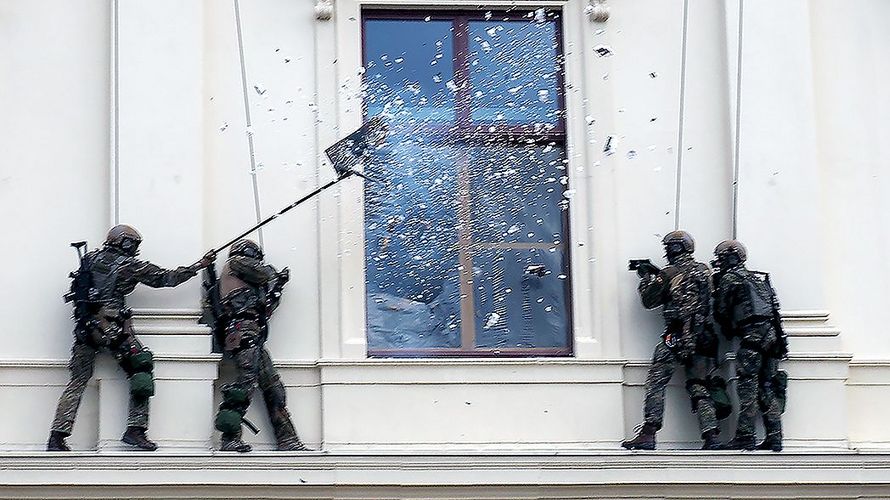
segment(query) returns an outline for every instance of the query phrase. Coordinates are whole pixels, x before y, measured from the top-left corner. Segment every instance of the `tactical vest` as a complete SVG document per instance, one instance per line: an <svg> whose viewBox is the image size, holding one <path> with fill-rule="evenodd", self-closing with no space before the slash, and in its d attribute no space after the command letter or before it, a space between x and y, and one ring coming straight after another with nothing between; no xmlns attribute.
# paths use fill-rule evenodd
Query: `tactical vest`
<svg viewBox="0 0 890 500"><path fill-rule="evenodd" d="M733 308L733 320L737 326L758 318L772 318L774 311L775 293L770 284L768 274L749 270L748 269L729 271L733 274L741 278L744 289L743 297L739 297Z"/></svg>
<svg viewBox="0 0 890 500"><path fill-rule="evenodd" d="M663 310L663 317L668 320L681 319L683 314L680 310L676 298L671 295L672 290L685 288L690 283L684 283L689 280L696 280L691 284L698 296L698 306L695 312L702 317L706 318L710 316L710 298L711 292L706 270L702 269L704 265L694 261L675 266L671 265L665 268L662 272L663 277L666 281L665 286L665 292L668 297ZM674 267L673 272L670 268Z"/></svg>
<svg viewBox="0 0 890 500"><path fill-rule="evenodd" d="M264 300L259 289L252 286L237 276L228 262L223 266L219 282L221 302L224 315L229 318L257 318L262 314L261 309Z"/></svg>
<svg viewBox="0 0 890 500"><path fill-rule="evenodd" d="M92 278L93 287L96 291L99 300L113 307L124 307L124 295L129 292L118 289L121 269L133 258L125 255L118 254L105 250L99 250L90 259L90 271Z"/></svg>

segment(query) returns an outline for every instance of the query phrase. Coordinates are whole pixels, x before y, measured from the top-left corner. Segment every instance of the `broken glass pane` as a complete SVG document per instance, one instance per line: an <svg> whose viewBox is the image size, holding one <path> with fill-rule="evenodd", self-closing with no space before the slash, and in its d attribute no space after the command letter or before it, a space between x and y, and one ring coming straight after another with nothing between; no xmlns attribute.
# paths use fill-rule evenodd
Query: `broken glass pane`
<svg viewBox="0 0 890 500"><path fill-rule="evenodd" d="M472 122L499 122L507 124L525 124L533 122L556 125L559 119L559 68L556 23L552 20L543 22L490 20L469 22L469 49L470 83L472 91Z"/></svg>

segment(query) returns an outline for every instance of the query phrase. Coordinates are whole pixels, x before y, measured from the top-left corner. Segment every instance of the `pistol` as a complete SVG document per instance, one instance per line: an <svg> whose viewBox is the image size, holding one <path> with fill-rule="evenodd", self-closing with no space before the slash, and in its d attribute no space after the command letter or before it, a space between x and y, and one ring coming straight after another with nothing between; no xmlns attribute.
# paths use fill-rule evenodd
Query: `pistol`
<svg viewBox="0 0 890 500"><path fill-rule="evenodd" d="M657 266L652 263L649 259L629 259L628 270L631 271L636 271L639 275L648 274L658 274L661 269Z"/></svg>

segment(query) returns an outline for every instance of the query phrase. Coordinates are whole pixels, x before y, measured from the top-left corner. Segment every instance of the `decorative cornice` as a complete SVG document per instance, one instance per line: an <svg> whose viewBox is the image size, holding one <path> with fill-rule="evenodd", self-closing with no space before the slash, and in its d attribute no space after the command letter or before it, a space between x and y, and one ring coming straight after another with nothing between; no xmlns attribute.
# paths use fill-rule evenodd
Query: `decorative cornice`
<svg viewBox="0 0 890 500"><path fill-rule="evenodd" d="M317 0L315 5L315 9L316 19L319 20L326 21L332 19L334 10L333 0Z"/></svg>
<svg viewBox="0 0 890 500"><path fill-rule="evenodd" d="M584 13L588 16L591 21L603 23L607 21L610 16L609 7L606 6L606 0L589 0L588 4L584 9Z"/></svg>

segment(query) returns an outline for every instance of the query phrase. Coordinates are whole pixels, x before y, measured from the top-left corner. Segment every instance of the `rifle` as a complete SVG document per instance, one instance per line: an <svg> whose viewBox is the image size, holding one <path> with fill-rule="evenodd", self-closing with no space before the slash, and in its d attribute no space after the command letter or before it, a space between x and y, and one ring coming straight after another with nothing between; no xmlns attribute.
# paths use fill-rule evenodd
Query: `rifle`
<svg viewBox="0 0 890 500"><path fill-rule="evenodd" d="M204 278L202 282L203 293L202 302L202 315L198 322L206 325L211 328L212 336L212 352L223 352L224 341L223 334L224 331L222 318L223 312L220 294L218 277L214 263L204 269Z"/></svg>
<svg viewBox="0 0 890 500"><path fill-rule="evenodd" d="M72 316L75 321L74 335L80 341L92 346L94 343L89 332L98 327L98 321L94 318L104 304L99 300L97 290L93 287L92 276L89 262L87 258L88 248L86 240L69 244L77 251L79 265L78 269L68 274L71 279L70 291L62 296L65 303L73 302L73 311Z"/></svg>

